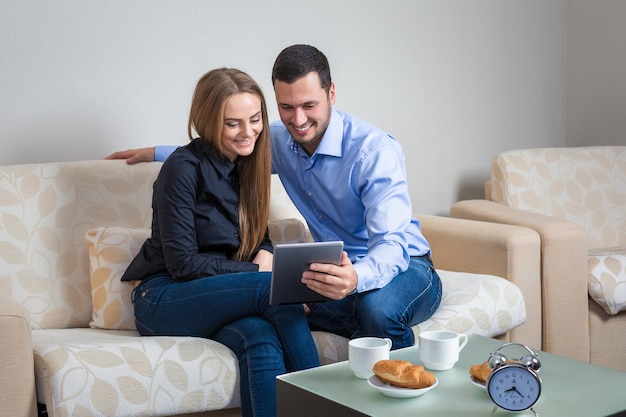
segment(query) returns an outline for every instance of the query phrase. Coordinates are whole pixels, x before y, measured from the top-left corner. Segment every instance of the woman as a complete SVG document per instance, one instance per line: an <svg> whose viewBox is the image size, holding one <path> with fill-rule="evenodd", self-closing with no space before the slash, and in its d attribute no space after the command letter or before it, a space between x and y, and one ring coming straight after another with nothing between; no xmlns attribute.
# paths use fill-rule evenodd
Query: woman
<svg viewBox="0 0 626 417"><path fill-rule="evenodd" d="M249 75L238 70L222 68L210 71L199 80L193 97L188 127L191 143L178 149L165 161L154 185L152 233L121 279L141 281L132 295L137 329L141 335L180 335L210 338L226 345L237 355L239 362L242 410L243 416L274 416L276 412L275 378L277 374L319 366L316 350L302 306L269 306L269 296L272 247L267 230L271 173L269 131L266 105L261 89Z"/></svg>

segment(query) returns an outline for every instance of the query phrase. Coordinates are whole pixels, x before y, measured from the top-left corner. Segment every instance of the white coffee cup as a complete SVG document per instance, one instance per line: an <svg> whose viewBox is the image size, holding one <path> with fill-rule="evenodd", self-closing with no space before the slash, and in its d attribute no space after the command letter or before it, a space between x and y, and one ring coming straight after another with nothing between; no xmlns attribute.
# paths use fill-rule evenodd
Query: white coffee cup
<svg viewBox="0 0 626 417"><path fill-rule="evenodd" d="M366 379L373 375L372 367L380 360L389 359L389 352L393 343L389 338L366 337L352 339L349 342L349 350L348 354L349 360L349 367L357 378Z"/></svg>
<svg viewBox="0 0 626 417"><path fill-rule="evenodd" d="M433 370L447 370L452 368L459 359L459 353L464 348L468 341L468 336L464 334L459 334L447 331L428 331L419 333L419 340L418 344L420 359L424 367Z"/></svg>

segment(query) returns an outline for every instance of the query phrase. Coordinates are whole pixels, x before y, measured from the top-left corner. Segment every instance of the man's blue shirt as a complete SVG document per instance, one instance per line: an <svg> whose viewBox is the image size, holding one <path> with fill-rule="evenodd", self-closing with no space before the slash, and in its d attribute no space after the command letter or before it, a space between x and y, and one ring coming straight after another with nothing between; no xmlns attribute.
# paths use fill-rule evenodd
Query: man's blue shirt
<svg viewBox="0 0 626 417"><path fill-rule="evenodd" d="M307 221L309 229L316 241L342 240L359 277L357 291L361 292L382 287L399 273L408 269L409 257L428 254L430 250L428 243L421 233L418 220L413 218L407 183L404 156L400 145L396 139L368 123L333 108L329 125L315 153L309 157L302 147L295 142L281 121L273 122L270 129L272 141L272 171L278 174L289 196Z"/></svg>

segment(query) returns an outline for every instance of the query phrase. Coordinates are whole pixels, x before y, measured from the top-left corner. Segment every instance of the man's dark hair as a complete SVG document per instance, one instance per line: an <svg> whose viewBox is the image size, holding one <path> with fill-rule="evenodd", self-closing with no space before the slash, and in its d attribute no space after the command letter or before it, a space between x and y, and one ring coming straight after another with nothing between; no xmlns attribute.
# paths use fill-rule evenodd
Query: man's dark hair
<svg viewBox="0 0 626 417"><path fill-rule="evenodd" d="M274 85L276 81L284 82L290 84L296 81L311 72L317 72L320 80L321 86L327 93L330 89L331 81L330 67L326 56L319 50L313 46L301 44L297 44L288 47L281 51L275 61L272 72L272 84Z"/></svg>

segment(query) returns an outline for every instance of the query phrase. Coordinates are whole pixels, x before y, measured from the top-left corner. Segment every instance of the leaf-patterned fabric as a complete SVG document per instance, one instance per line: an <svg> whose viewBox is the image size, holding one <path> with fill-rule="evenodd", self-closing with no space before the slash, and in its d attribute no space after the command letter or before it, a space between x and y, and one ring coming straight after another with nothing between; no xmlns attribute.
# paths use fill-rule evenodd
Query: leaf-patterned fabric
<svg viewBox="0 0 626 417"><path fill-rule="evenodd" d="M597 147L563 148L544 148L508 151L498 155L493 159L491 180L493 201L523 210L564 219L578 224L586 230L588 239L588 286L590 295L610 316L626 310L626 146L602 146Z"/></svg>
<svg viewBox="0 0 626 417"><path fill-rule="evenodd" d="M132 285L123 288L117 278L147 235L150 226L152 185L160 167L159 162L128 165L123 161L96 160L22 165L0 167L0 295L14 300L26 309L30 317L38 401L47 405L48 416L162 416L221 409L239 406L237 361L232 352L222 345L207 339L178 337L140 337L134 329L130 296ZM414 333L435 328L492 336L502 335L525 321L524 301L518 287L496 276L439 271L444 287L443 303L431 319L413 328ZM272 180L270 235L274 243L311 240L301 216L289 199L276 176ZM321 363L326 364L347 359L347 339L326 332L313 332Z"/></svg>
<svg viewBox="0 0 626 417"><path fill-rule="evenodd" d="M117 227L107 228L102 227L88 230L85 237L88 246L93 310L92 321L88 324L94 328L122 330L135 330L133 307L131 299L131 293L135 286L135 282L121 281L121 277L132 260L139 251L142 245L150 235L150 229L141 229Z"/></svg>

